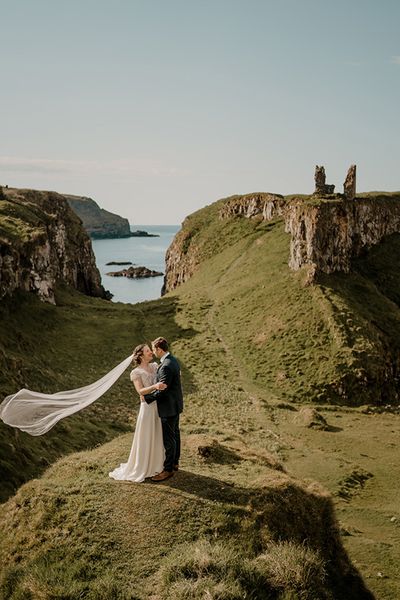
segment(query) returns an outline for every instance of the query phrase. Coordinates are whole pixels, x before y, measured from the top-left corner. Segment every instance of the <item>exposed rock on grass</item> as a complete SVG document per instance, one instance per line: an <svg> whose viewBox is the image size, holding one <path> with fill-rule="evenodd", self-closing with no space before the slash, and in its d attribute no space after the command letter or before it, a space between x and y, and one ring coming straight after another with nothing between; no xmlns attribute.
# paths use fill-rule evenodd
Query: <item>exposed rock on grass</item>
<svg viewBox="0 0 400 600"><path fill-rule="evenodd" d="M314 408L310 407L302 407L297 414L294 419L297 424L305 427L327 431L329 431L330 427L327 422L325 418Z"/></svg>
<svg viewBox="0 0 400 600"><path fill-rule="evenodd" d="M337 495L346 500L350 500L354 495L358 493L364 488L365 484L373 475L372 473L358 467L352 470L350 474L346 475L339 483L339 487L337 493Z"/></svg>

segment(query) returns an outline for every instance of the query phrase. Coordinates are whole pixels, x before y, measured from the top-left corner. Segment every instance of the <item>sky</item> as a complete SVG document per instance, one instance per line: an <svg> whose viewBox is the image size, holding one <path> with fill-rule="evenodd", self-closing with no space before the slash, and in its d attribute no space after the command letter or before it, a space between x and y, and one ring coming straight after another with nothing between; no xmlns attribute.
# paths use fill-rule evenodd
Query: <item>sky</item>
<svg viewBox="0 0 400 600"><path fill-rule="evenodd" d="M259 191L287 194L313 192L315 165L325 165L328 180L340 193L349 165L357 164L357 191L400 190L400 4L399 0L145 0L0 0L0 185L48 190L91 197L103 208L127 217L132 224L180 224L187 215L222 197Z"/></svg>

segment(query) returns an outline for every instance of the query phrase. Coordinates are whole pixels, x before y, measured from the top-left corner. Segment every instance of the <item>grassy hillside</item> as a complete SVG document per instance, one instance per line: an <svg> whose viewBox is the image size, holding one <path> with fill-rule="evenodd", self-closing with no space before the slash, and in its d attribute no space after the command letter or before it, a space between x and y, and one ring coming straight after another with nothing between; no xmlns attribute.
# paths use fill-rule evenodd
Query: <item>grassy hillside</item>
<svg viewBox="0 0 400 600"><path fill-rule="evenodd" d="M0 389L4 395L25 386L50 392L95 380L129 354L134 345L161 334L170 339L183 368L186 405L182 426L184 442L182 470L164 486L121 484L108 479L108 471L127 458L131 442L130 432L108 441L134 424L137 402L127 375L90 408L58 425L41 439L0 427L2 478L8 482L8 494L63 453L107 443L91 451L68 456L46 471L44 476L25 485L0 508L0 527L5 539L0 558L4 597L14 600L25 598L218 598L345 599L370 597L343 551L342 542L376 598L392 600L400 594L397 566L400 559L400 516L395 487L400 475L396 440L400 432L400 416L395 413L364 412L361 406L373 401L384 402L386 386L396 386L396 377L387 378L388 369L397 376L399 313L398 265L391 258L398 254L400 236L392 236L356 262L351 276L327 276L314 286L306 286L304 274L288 271L288 239L279 220L268 223L248 219L218 220L218 202L189 217L185 223L187 251L195 243L203 264L189 282L160 300L136 305L113 304L60 289L57 307L44 305L25 295L2 307ZM302 408L311 400L329 424L317 430ZM309 480L319 480L331 494L340 521L337 525L328 494Z"/></svg>
<svg viewBox="0 0 400 600"><path fill-rule="evenodd" d="M186 252L200 257L200 265L194 278L176 292L189 303L195 302L200 292L204 304L210 305L205 314L210 328L231 350L234 360L241 363L243 375L261 390L282 400L327 402L354 405L360 405L371 402L384 404L398 399L398 385L400 357L400 294L399 263L393 260L400 248L400 234L394 234L355 262L353 272L348 275L321 276L318 285L308 286L306 271L293 272L287 267L289 238L280 219L268 223L240 218L224 221L218 219L219 202L189 217L185 223Z"/></svg>
<svg viewBox="0 0 400 600"><path fill-rule="evenodd" d="M1 589L4 600L47 598L69 600L80 598L101 599L191 599L218 598L222 600L257 599L353 599L371 598L342 547L329 496L314 483L302 484L285 474L276 459L261 447L251 447L242 436L234 434L236 411L230 420L226 413L225 432L214 435L191 433L191 425L184 423L183 468L167 485L135 484L110 480L107 472L129 453L132 435L125 435L90 452L72 455L56 463L41 479L25 484L16 495L1 507L0 520L2 539L0 562L2 569ZM244 397L227 384L225 393L219 390L218 399L226 404L233 401L247 404ZM249 414L245 425L253 429L260 424L257 416ZM189 394L188 404L202 405L202 395Z"/></svg>
<svg viewBox="0 0 400 600"><path fill-rule="evenodd" d="M0 398L11 394L23 387L48 393L82 386L98 379L130 354L134 346L146 339L154 339L160 329L172 338L185 337L186 333L174 322L175 302L172 298L141 305L125 305L96 300L73 291L60 289L57 294L57 306L43 303L31 294L18 294L0 303ZM0 499L5 499L25 481L41 472L58 457L68 452L88 448L111 439L117 434L130 429L135 417L135 402L128 370L109 392L84 412L60 423L44 437L34 437L6 426L0 422Z"/></svg>
<svg viewBox="0 0 400 600"><path fill-rule="evenodd" d="M56 203L61 196L52 192L40 192L32 190L10 188L6 190L2 189L0 196L0 240L9 240L15 249L28 242L34 242L40 237L47 238L46 228L54 219L54 215L48 210L52 202ZM65 214L65 210L63 216L67 221L68 230L72 237L81 238L81 223L74 213ZM64 207L59 207L61 213Z"/></svg>

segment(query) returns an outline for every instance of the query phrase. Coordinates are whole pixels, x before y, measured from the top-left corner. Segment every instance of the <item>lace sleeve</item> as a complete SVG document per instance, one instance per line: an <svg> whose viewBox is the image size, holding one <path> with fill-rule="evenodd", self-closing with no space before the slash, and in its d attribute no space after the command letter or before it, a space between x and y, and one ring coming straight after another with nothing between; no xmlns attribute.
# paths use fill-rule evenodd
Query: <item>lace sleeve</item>
<svg viewBox="0 0 400 600"><path fill-rule="evenodd" d="M133 369L130 374L130 379L133 383L136 381L141 381L141 376L137 369Z"/></svg>

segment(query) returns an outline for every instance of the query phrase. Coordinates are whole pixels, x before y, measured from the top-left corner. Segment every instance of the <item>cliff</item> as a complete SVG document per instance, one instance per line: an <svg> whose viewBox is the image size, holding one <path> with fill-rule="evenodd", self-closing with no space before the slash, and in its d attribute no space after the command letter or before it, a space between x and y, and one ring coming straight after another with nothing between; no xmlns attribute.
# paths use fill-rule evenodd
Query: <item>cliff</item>
<svg viewBox="0 0 400 600"><path fill-rule="evenodd" d="M54 192L38 191L23 189L8 188L3 190L0 199L0 298L11 294L17 289L36 293L43 301L55 303L54 289L57 281L61 281L87 295L102 297L107 297L108 293L103 289L99 272L96 265L90 239L84 230L79 219L71 209L65 197Z"/></svg>
<svg viewBox="0 0 400 600"><path fill-rule="evenodd" d="M295 271L308 264L315 273L350 272L352 260L368 249L382 241L385 236L400 232L400 193L374 193L357 196L353 201L340 198L329 198L318 201L312 200L293 199L289 204L285 215L286 229L291 235L289 265Z"/></svg>
<svg viewBox="0 0 400 600"><path fill-rule="evenodd" d="M356 405L371 403L399 403L400 355L400 263L393 258L398 255L400 243L400 193L373 193L357 197L352 201L333 195L329 197L295 196L271 198L270 194L252 194L223 199L187 217L168 251L164 292L173 291L179 296L190 296L192 302L207 295L203 311L210 305L217 337L227 337L225 344L235 349L236 359L245 364L250 379L274 392L278 398L309 402L315 401Z"/></svg>
<svg viewBox="0 0 400 600"><path fill-rule="evenodd" d="M286 203L283 195L268 193L255 193L242 196L233 197L224 202L220 210L220 219L242 216L248 218L261 215L264 220L269 220L275 217L283 214Z"/></svg>
<svg viewBox="0 0 400 600"><path fill-rule="evenodd" d="M100 208L96 202L90 198L82 197L71 195L64 196L73 210L82 221L83 226L92 238L110 238L131 237L130 225L127 219Z"/></svg>
<svg viewBox="0 0 400 600"><path fill-rule="evenodd" d="M284 197L278 194L260 193L235 196L217 202L218 208L218 216L221 221L238 218L257 218L267 222L280 217L285 221L285 230L291 234L288 262L290 268L296 270L307 265L311 280L320 273L349 272L353 260L367 250L382 241L385 236L400 232L400 193L385 193L377 192L358 196L353 200L349 200L338 194L324 197L306 196L292 196ZM166 272L163 293L173 290L191 277L200 263L199 249L203 243L201 236L201 228L192 225L193 218L188 217L166 253Z"/></svg>
<svg viewBox="0 0 400 600"><path fill-rule="evenodd" d="M266 220L282 215L286 204L283 196L270 193L253 193L241 196L237 195L220 200L208 207L213 213L213 228L209 228L209 219L203 209L188 216L184 221L181 229L176 235L166 254L166 267L162 295L176 288L190 278L204 259L210 255L208 242L212 242L212 249L217 249L220 240L224 244L224 221L241 217L248 218L257 217Z"/></svg>

